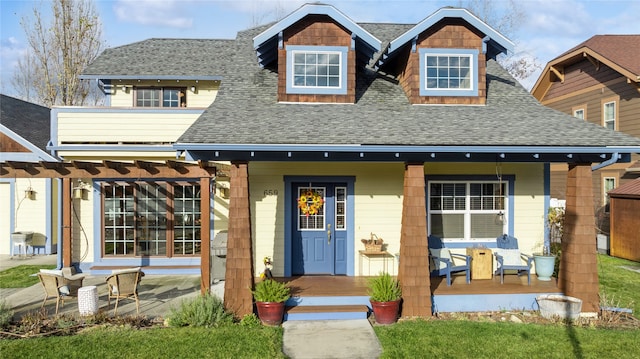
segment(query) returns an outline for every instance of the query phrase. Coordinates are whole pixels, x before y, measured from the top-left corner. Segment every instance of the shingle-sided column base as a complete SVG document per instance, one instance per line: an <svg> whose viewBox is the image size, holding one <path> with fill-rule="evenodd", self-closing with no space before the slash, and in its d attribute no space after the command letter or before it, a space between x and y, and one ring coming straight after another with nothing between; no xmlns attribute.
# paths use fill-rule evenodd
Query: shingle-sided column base
<svg viewBox="0 0 640 359"><path fill-rule="evenodd" d="M595 313L599 312L599 287L597 267L596 239L591 164L571 164L569 168L567 180L566 205L559 280L560 287L566 295L582 299L582 312L588 312Z"/></svg>
<svg viewBox="0 0 640 359"><path fill-rule="evenodd" d="M230 190L227 256L225 279L224 304L226 309L231 311L239 318L253 312L253 300L251 292L254 278L253 269L251 228L249 195L248 164L244 163L232 163L230 174Z"/></svg>
<svg viewBox="0 0 640 359"><path fill-rule="evenodd" d="M430 288L430 279L428 255L426 211L424 164L407 164L405 171L403 196L402 225L400 241L400 253L398 278L401 284L403 301L401 316L406 317L427 317L432 315L432 308Z"/></svg>

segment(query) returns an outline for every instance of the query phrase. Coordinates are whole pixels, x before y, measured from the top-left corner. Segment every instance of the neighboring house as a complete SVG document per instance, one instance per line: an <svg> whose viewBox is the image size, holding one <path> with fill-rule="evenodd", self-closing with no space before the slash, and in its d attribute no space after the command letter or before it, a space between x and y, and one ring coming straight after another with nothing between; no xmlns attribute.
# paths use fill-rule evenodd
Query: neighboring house
<svg viewBox="0 0 640 359"><path fill-rule="evenodd" d="M640 34L634 35L596 35L562 54L549 62L534 86L531 93L544 105L611 130L625 133L640 138ZM609 200L606 192L640 176L640 166L636 161L640 160L637 154L632 157L632 162L608 164L593 172L594 202L597 207L605 206ZM565 199L567 164L552 164L551 169L551 197ZM600 227L608 234L608 224L605 220ZM607 216L608 212L600 215Z"/></svg>
<svg viewBox="0 0 640 359"><path fill-rule="evenodd" d="M106 50L82 75L101 84L109 106L102 108L53 108L51 150L67 162L48 174L65 173L66 189L70 178L84 172L82 188L92 188L91 195L78 202L85 241L77 232L67 244L65 264L77 263L83 271L98 273L117 267L143 265L148 273L202 273L204 289L209 278L210 241L219 230L228 230L224 304L240 316L252 312L251 285L262 269L262 258L272 257L274 276L319 275L369 276L384 268L374 262L366 272L361 264L362 239L374 234L385 239L386 251L399 258L392 269L403 283L403 316L432 315L426 235L440 236L448 247L461 252L472 246L496 247L496 237L505 233L517 236L522 252L540 251L547 237L545 217L549 206L549 163L571 163L570 185L583 190L589 164L613 157L628 162L631 152L640 151L640 140L588 124L541 105L494 60L497 55L513 50L513 43L464 9L442 8L415 25L357 24L330 5L305 5L277 23L240 32L235 40L154 39ZM598 286L594 255L582 243L594 241L581 218L593 216L592 206L577 206L585 197L582 191L572 191L566 203L576 222L564 258L578 255L587 262L566 262L565 292L585 299L584 311L596 311Z"/></svg>
<svg viewBox="0 0 640 359"><path fill-rule="evenodd" d="M35 253L47 254L56 253L59 234L55 226L58 210L58 199L56 195L57 181L51 179L9 178L0 178L0 254L17 254L21 248L14 245L11 234L15 232L32 232L32 243L33 247L29 249L30 254ZM46 146L49 140L50 128L50 109L5 95L0 95L0 162L10 163L13 161L21 162L58 161L46 151Z"/></svg>

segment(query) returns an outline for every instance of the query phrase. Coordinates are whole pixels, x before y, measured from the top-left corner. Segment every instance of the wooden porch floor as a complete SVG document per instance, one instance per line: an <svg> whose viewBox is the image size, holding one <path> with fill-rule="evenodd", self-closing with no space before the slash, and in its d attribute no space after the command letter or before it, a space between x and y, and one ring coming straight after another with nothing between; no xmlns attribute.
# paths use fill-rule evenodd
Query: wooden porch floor
<svg viewBox="0 0 640 359"><path fill-rule="evenodd" d="M445 277L431 277L431 292L435 295L463 295L486 294L516 294L560 292L555 278L550 281L539 281L535 275L531 275L531 285L527 285L527 275L519 276L515 275L505 275L504 284L500 284L500 277L495 275L492 279L482 280L472 280L470 284L466 284L464 276L453 276L452 285L447 287ZM291 296L296 297L331 296L367 296L367 289L368 277L328 276L297 276L274 278L279 281L288 281L291 289Z"/></svg>

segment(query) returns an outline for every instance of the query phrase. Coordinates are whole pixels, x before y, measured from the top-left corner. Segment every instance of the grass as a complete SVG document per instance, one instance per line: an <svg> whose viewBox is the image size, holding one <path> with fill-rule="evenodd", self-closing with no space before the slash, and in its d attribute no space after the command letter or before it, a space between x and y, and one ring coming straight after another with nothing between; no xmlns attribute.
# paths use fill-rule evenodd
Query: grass
<svg viewBox="0 0 640 359"><path fill-rule="evenodd" d="M611 300L614 303L605 303L608 305L627 308L631 308L635 316L640 318L640 273L622 268L622 266L634 268L640 271L640 263L603 255L598 255L598 267L600 287L601 292L606 295L607 301Z"/></svg>
<svg viewBox="0 0 640 359"><path fill-rule="evenodd" d="M381 358L464 358L468 357L489 358L615 358L620 359L635 358L640 351L640 330L618 329L604 329L592 327L580 327L560 323L552 325L483 322L463 320L417 320L402 322L388 326L375 326L374 329L383 347ZM48 357L81 358L89 357L112 358L168 358L172 357L191 358L284 358L282 351L282 328L230 325L217 328L203 328L193 327L173 328L133 329L126 326L116 327L98 327L70 336L10 340L0 340L0 352L3 358ZM640 273L620 268L620 266L640 267L638 263L602 255L598 255L598 266L601 292L608 298L614 298L621 307L633 308L634 314L638 317L640 298Z"/></svg>
<svg viewBox="0 0 640 359"><path fill-rule="evenodd" d="M53 269L57 267L54 265L20 265L0 272L0 288L23 288L31 286L38 283L39 279L35 274L39 272L39 269Z"/></svg>

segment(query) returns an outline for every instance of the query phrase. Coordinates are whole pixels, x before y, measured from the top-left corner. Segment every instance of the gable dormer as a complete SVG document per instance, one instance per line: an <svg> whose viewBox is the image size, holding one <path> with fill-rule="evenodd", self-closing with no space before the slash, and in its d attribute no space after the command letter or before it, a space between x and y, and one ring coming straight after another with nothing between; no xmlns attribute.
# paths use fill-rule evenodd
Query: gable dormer
<svg viewBox="0 0 640 359"><path fill-rule="evenodd" d="M355 103L356 81L356 68L366 66L375 52L380 51L381 42L332 6L319 4L312 4L303 6L259 35L254 38L254 47L257 53L260 66L274 69L278 74L278 102L349 103Z"/></svg>
<svg viewBox="0 0 640 359"><path fill-rule="evenodd" d="M391 42L378 65L382 71L397 77L411 104L432 104L477 105L486 103L486 60L508 51L513 51L513 43L466 10L454 8L442 8Z"/></svg>

